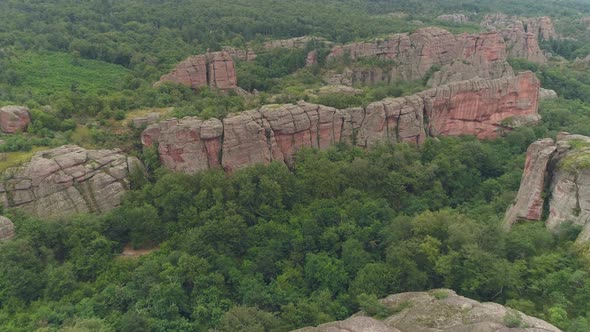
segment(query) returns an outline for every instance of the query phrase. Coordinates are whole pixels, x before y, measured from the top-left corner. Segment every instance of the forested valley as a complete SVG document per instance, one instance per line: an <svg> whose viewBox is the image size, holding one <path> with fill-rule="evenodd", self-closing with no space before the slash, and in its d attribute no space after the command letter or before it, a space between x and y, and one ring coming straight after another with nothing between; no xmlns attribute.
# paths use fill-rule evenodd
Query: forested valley
<svg viewBox="0 0 590 332"><path fill-rule="evenodd" d="M564 132L590 136L590 28L590 1L492 1L470 0L420 1L369 0L284 1L262 0L108 0L74 1L0 0L0 106L24 105L31 111L28 129L0 136L0 170L7 182L11 175L6 171L29 160L35 153L70 143L89 149L118 149L142 162L146 171L129 172L129 188L116 208L100 214L86 213L49 218L31 215L26 209L3 207L0 212L15 224L16 237L0 242L0 331L285 331L344 319L361 310L371 311L378 299L394 293L449 288L466 297L501 304L546 321L565 331L590 331L590 264L588 248L575 244L582 227L566 224L552 234L541 221L519 222L508 232L503 226L504 215L519 191L528 146L537 140ZM504 131L499 137L480 140L472 135L428 137L420 144L382 142L369 149L342 142L325 149L304 147L295 152L292 164L275 161L225 172L219 168L188 174L172 171L163 164L157 146L141 146L142 127L133 127L131 118L155 112L166 118L192 116L204 119L223 118L267 104L296 103L301 100L342 109L364 107L383 98L409 96L429 88L429 80L439 67L433 66L424 78L353 86L355 94L320 93L326 71L342 73L353 59L325 62L332 45L359 42L434 26L459 34L481 33L483 16L499 12L526 17L550 16L562 38L540 41L547 63L512 57L507 60L514 71L532 70L543 88L554 90L559 97L539 101L540 122ZM220 51L226 47L256 50L255 61L235 60L238 86L247 94L219 93L213 88L194 89L175 83L153 84L187 56ZM300 48L265 49L264 42L303 36L318 38ZM460 23L439 19L440 14L469 13L471 21ZM359 66L393 68L397 63L365 58ZM305 65L310 50L320 55L317 64ZM542 221L551 212L545 203Z"/></svg>

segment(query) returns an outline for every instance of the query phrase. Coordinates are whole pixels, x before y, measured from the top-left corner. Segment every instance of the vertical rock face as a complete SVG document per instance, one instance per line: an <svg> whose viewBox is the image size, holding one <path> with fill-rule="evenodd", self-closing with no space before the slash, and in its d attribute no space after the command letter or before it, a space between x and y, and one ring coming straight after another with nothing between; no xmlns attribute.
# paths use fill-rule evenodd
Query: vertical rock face
<svg viewBox="0 0 590 332"><path fill-rule="evenodd" d="M392 62L391 69L375 68L352 68L352 83L371 83L380 81L409 80L422 79L433 67L438 67L440 73L430 82L433 86L450 82L471 79L476 77L487 78L496 78L513 75L512 70L506 61L506 47L500 34L493 32L488 32L480 34L468 34L454 35L443 29L430 27L418 30L412 34L396 34L382 40L344 45L334 47L328 56L328 60L341 58L346 56L353 60L358 60L364 58L375 58Z"/></svg>
<svg viewBox="0 0 590 332"><path fill-rule="evenodd" d="M234 63L230 55L225 52L215 52L207 54L208 72L208 85L213 88L223 90L232 90L237 88L237 78Z"/></svg>
<svg viewBox="0 0 590 332"><path fill-rule="evenodd" d="M225 91L237 89L237 80L234 63L230 54L226 52L214 52L203 55L192 56L179 63L171 72L161 77L161 79L153 85L157 86L165 82L172 82L180 84L196 89L208 86Z"/></svg>
<svg viewBox="0 0 590 332"><path fill-rule="evenodd" d="M421 144L427 136L462 135L475 135L481 138L492 138L498 136L498 130L508 129L503 123L506 119L527 117L537 119L537 103L539 82L531 72L525 72L516 77L493 80L477 79L454 83L410 96L398 98L389 98L369 104L366 108L339 109L305 102L283 105L269 105L228 117L222 120L212 119L204 121L194 117L172 119L149 126L142 134L142 142L146 147L157 143L162 163L169 169L189 173L220 167L229 172L255 164L267 164L276 160L292 166L294 153L304 147L325 149L332 145L343 142L369 148L383 142Z"/></svg>
<svg viewBox="0 0 590 332"><path fill-rule="evenodd" d="M528 150L524 173L521 182L521 186L514 204L507 212L505 222L508 227L518 220L540 220L542 208L544 202L541 187L548 188L548 196L549 215L546 222L547 229L557 232L563 224L573 224L582 227L582 231L578 237L577 243L586 245L590 244L590 137L560 133L557 138L557 142L547 139L533 143ZM543 174L547 174L544 178Z"/></svg>
<svg viewBox="0 0 590 332"><path fill-rule="evenodd" d="M505 38L509 52L509 56L516 58L524 58L534 62L545 63L547 60L539 46L539 38L545 40L558 39L559 37L555 31L552 21L549 17L525 18L512 17L504 14L492 14L485 17L481 24L488 29L499 31Z"/></svg>
<svg viewBox="0 0 590 332"><path fill-rule="evenodd" d="M530 118L529 122L537 121L539 81L532 72L525 72L514 78L503 78L489 81L478 79L453 83L433 89L421 93L425 100L427 116L429 120L429 128L431 136L442 136L467 134L474 135L480 138L489 138L498 136L498 129L506 126L502 122L515 121Z"/></svg>
<svg viewBox="0 0 590 332"><path fill-rule="evenodd" d="M16 236L15 227L11 220L9 218L2 216L0 216L0 242L3 241L12 239Z"/></svg>
<svg viewBox="0 0 590 332"><path fill-rule="evenodd" d="M143 167L138 159L133 157L127 157L118 150L87 150L71 144L50 150L38 152L32 157L31 161L21 167L9 169L5 172L5 178L0 186L0 200L6 208L19 208L32 215L42 218L50 218L78 213L99 212L109 211L120 204L122 196L129 187L129 175L137 169L141 170Z"/></svg>
<svg viewBox="0 0 590 332"><path fill-rule="evenodd" d="M543 195L545 187L545 181L547 174L547 167L556 150L556 146L552 139L547 138L533 143L528 147L526 158L520 189L513 204L509 209L506 215L505 222L507 228L519 220L540 220L544 203L544 199Z"/></svg>
<svg viewBox="0 0 590 332"><path fill-rule="evenodd" d="M10 134L23 131L29 126L30 120L29 110L27 107L19 106L7 106L0 108L0 130L5 133L9 133Z"/></svg>

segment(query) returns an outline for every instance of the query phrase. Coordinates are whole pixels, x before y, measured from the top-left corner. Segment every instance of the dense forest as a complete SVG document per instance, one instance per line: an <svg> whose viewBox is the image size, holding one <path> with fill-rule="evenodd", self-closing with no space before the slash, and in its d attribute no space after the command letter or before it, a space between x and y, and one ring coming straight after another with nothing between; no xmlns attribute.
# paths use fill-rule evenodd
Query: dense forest
<svg viewBox="0 0 590 332"><path fill-rule="evenodd" d="M76 1L0 0L0 105L21 104L31 108L32 124L25 133L2 137L0 171L22 162L40 149L70 143L91 147L118 147L141 158L149 171L135 177L122 205L109 213L46 220L30 217L18 209L1 211L16 224L17 239L0 243L0 331L284 331L348 317L372 301L393 293L444 287L476 300L497 302L545 320L567 331L590 331L590 260L573 242L581 229L566 226L556 235L547 232L542 222L521 223L506 233L501 222L519 187L526 148L539 137L554 137L561 130L590 136L590 62L582 60L590 54L590 32L578 19L590 14L589 1L520 1L448 0L442 1L330 0L322 1L230 0L106 0ZM170 116L220 117L268 102L292 102L302 99L341 108L364 105L385 97L406 95L426 88L424 81L360 87L356 96L313 96L307 91L322 84L319 67L304 67L307 50L325 50L325 45L308 45L307 49L275 50L260 54L254 62L236 64L241 88L260 91L254 99L169 84L153 87L155 81L188 55L220 50L223 46L259 48L266 40L311 35L336 43L364 40L435 24L456 33L480 31L479 23L456 24L435 19L440 14L467 11L477 20L487 13L502 12L527 16L552 15L559 33L577 38L546 41L540 46L555 56L542 66L519 58L509 60L515 70L533 70L544 88L554 89L560 97L540 103L541 123L514 130L497 139L480 141L473 137L430 138L421 146L384 144L369 150L342 144L325 151L306 149L297 152L293 168L277 163L246 168L230 175L218 170L189 175L170 172L161 166L155 148L141 149L138 130L127 127L124 119L148 109L170 109ZM119 255L125 246L149 253L139 258Z"/></svg>

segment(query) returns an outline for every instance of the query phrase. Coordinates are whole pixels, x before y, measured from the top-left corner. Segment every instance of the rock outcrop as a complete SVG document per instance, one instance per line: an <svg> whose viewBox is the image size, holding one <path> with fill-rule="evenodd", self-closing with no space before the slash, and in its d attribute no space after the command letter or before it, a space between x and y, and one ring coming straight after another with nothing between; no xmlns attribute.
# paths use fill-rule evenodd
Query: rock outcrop
<svg viewBox="0 0 590 332"><path fill-rule="evenodd" d="M13 223L9 218L2 216L0 216L0 241L10 240L14 238L16 236L15 227Z"/></svg>
<svg viewBox="0 0 590 332"><path fill-rule="evenodd" d="M543 53L539 46L539 39L544 40L558 39L559 37L555 31L552 21L549 17L520 18L503 14L492 14L486 16L482 22L481 25L494 31L499 31L505 38L509 52L509 56L515 58L524 58L534 62L544 63L548 60Z"/></svg>
<svg viewBox="0 0 590 332"><path fill-rule="evenodd" d="M555 232L560 230L561 225L570 224L581 226L582 230L576 242L590 245L590 137L562 133L557 136L557 143L550 139L546 139L533 143L529 148L523 176L520 189L513 205L508 209L504 223L508 227L519 220L541 220L543 204L548 204L549 211L546 223L547 228ZM549 192L544 195L543 187Z"/></svg>
<svg viewBox="0 0 590 332"><path fill-rule="evenodd" d="M334 82L334 78L327 78L333 84L359 83L368 84L380 82L391 82L397 80L414 80L421 79L430 72L436 71L429 82L432 87L450 82L471 79L476 77L493 79L505 76L513 76L512 68L506 61L506 47L502 36L495 32L487 32L479 34L466 34L454 35L443 29L431 27L420 29L411 34L394 34L385 39L371 42L364 42L345 45L335 46L327 57L328 61L346 57L356 61L365 58L375 58L391 64L390 66L368 67L360 65L349 68L350 72L338 82Z"/></svg>
<svg viewBox="0 0 590 332"><path fill-rule="evenodd" d="M237 90L237 78L234 63L231 55L226 52L213 52L202 55L191 56L178 64L173 71L161 77L161 79L153 85L157 86L165 82L173 82L197 89L207 86L224 91Z"/></svg>
<svg viewBox="0 0 590 332"><path fill-rule="evenodd" d="M87 150L74 145L67 145L53 149L36 153L29 162L19 167L9 169L5 171L3 181L0 185L0 200L6 208L18 208L32 215L42 218L50 218L79 213L97 213L109 211L120 204L123 194L129 187L129 175L136 170L140 171L144 168L138 158L125 156L120 150Z"/></svg>
<svg viewBox="0 0 590 332"><path fill-rule="evenodd" d="M28 126L30 122L30 118L29 109L23 106L5 106L0 109L0 129L2 132L11 134L13 133L25 131Z"/></svg>
<svg viewBox="0 0 590 332"><path fill-rule="evenodd" d="M460 13L455 13L453 14L444 14L437 17L438 20L451 22L456 23L466 23L470 21L469 17L467 15Z"/></svg>
<svg viewBox="0 0 590 332"><path fill-rule="evenodd" d="M532 143L527 150L525 165L520 187L517 197L515 201L507 213L505 220L506 227L510 227L514 223L519 220L540 220L542 213L544 202L545 181L547 176L547 167L556 150L556 147L552 139L545 139Z"/></svg>
<svg viewBox="0 0 590 332"><path fill-rule="evenodd" d="M556 91L549 89L540 88L539 93L539 99L542 100L547 99L551 99L558 98Z"/></svg>
<svg viewBox="0 0 590 332"><path fill-rule="evenodd" d="M457 295L453 290L441 289L427 292L411 292L392 295L379 301L392 312L390 316L380 320L369 317L363 311L343 321L329 323L314 327L308 327L296 330L295 332L363 332L367 331L382 332L414 332L418 331L457 332L509 332L561 332L558 328L544 321L495 303L483 303ZM511 326L506 326L505 317L511 317Z"/></svg>
<svg viewBox="0 0 590 332"><path fill-rule="evenodd" d="M368 148L383 142L406 142L419 145L428 136L459 135L475 135L482 139L495 137L503 130L510 130L502 123L508 119L538 118L537 105L539 82L533 73L525 72L516 77L491 80L477 79L453 83L406 97L385 99L371 104L364 108L337 109L305 102L283 105L269 105L228 117L222 120L215 119L203 120L193 117L169 120L151 125L142 134L142 142L146 147L157 143L161 161L168 169L190 173L221 167L229 172L257 163L267 164L272 161L280 161L292 166L294 153L302 147L311 147L325 149L337 143L344 142Z"/></svg>
<svg viewBox="0 0 590 332"><path fill-rule="evenodd" d="M130 121L133 127L136 128L142 128L154 123L158 122L159 118L160 118L160 114L156 112L151 112L147 114L146 115L133 118Z"/></svg>

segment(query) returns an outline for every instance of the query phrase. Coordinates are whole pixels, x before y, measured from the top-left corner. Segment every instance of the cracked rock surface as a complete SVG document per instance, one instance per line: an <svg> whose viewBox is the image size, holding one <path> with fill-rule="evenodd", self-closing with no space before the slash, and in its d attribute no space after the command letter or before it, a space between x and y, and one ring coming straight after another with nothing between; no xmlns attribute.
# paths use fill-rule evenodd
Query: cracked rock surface
<svg viewBox="0 0 590 332"><path fill-rule="evenodd" d="M556 142L548 138L532 143L528 150L523 176L518 194L512 206L508 209L505 219L505 224L508 228L517 221L538 220L543 218L542 211L544 203L548 205L548 213L546 223L547 228L555 232L559 232L562 225L569 224L580 226L582 230L576 241L579 244L590 244L590 137L565 133L559 133Z"/></svg>
<svg viewBox="0 0 590 332"><path fill-rule="evenodd" d="M421 144L427 136L474 135L480 138L493 138L509 128L506 121L517 123L524 118L533 121L537 120L539 82L532 72L525 72L515 77L506 77L494 80L476 79L453 83L406 97L390 98L374 102L363 108L340 109L304 102L282 105L266 105L258 109L247 111L221 119L210 119L205 121L196 117L174 118L148 126L142 134L142 143L147 147L157 144L161 161L168 169L188 173L192 173L212 168L222 168L228 172L255 164L267 164L276 160L292 166L294 153L304 147L324 149L341 142L369 148L383 142Z"/></svg>
<svg viewBox="0 0 590 332"><path fill-rule="evenodd" d="M73 145L66 145L54 149L37 152L28 163L18 167L8 169L4 174L4 178L0 187L0 199L5 207L22 209L29 214L42 218L50 218L80 213L99 213L108 211L119 205L123 194L129 187L129 175L137 169L143 169L141 162L136 157L128 157L118 149L110 150L89 150Z"/></svg>
<svg viewBox="0 0 590 332"><path fill-rule="evenodd" d="M294 332L364 332L368 331L379 332L533 332L560 332L558 328L540 319L526 315L520 312L495 303L483 303L457 295L454 291L446 289L440 289L426 292L410 292L391 295L379 301L391 310L391 315L380 320L367 316L365 312L360 312L345 320L323 324L316 327L308 327L297 330ZM504 323L504 318L508 315L519 320L521 327L507 327Z"/></svg>

